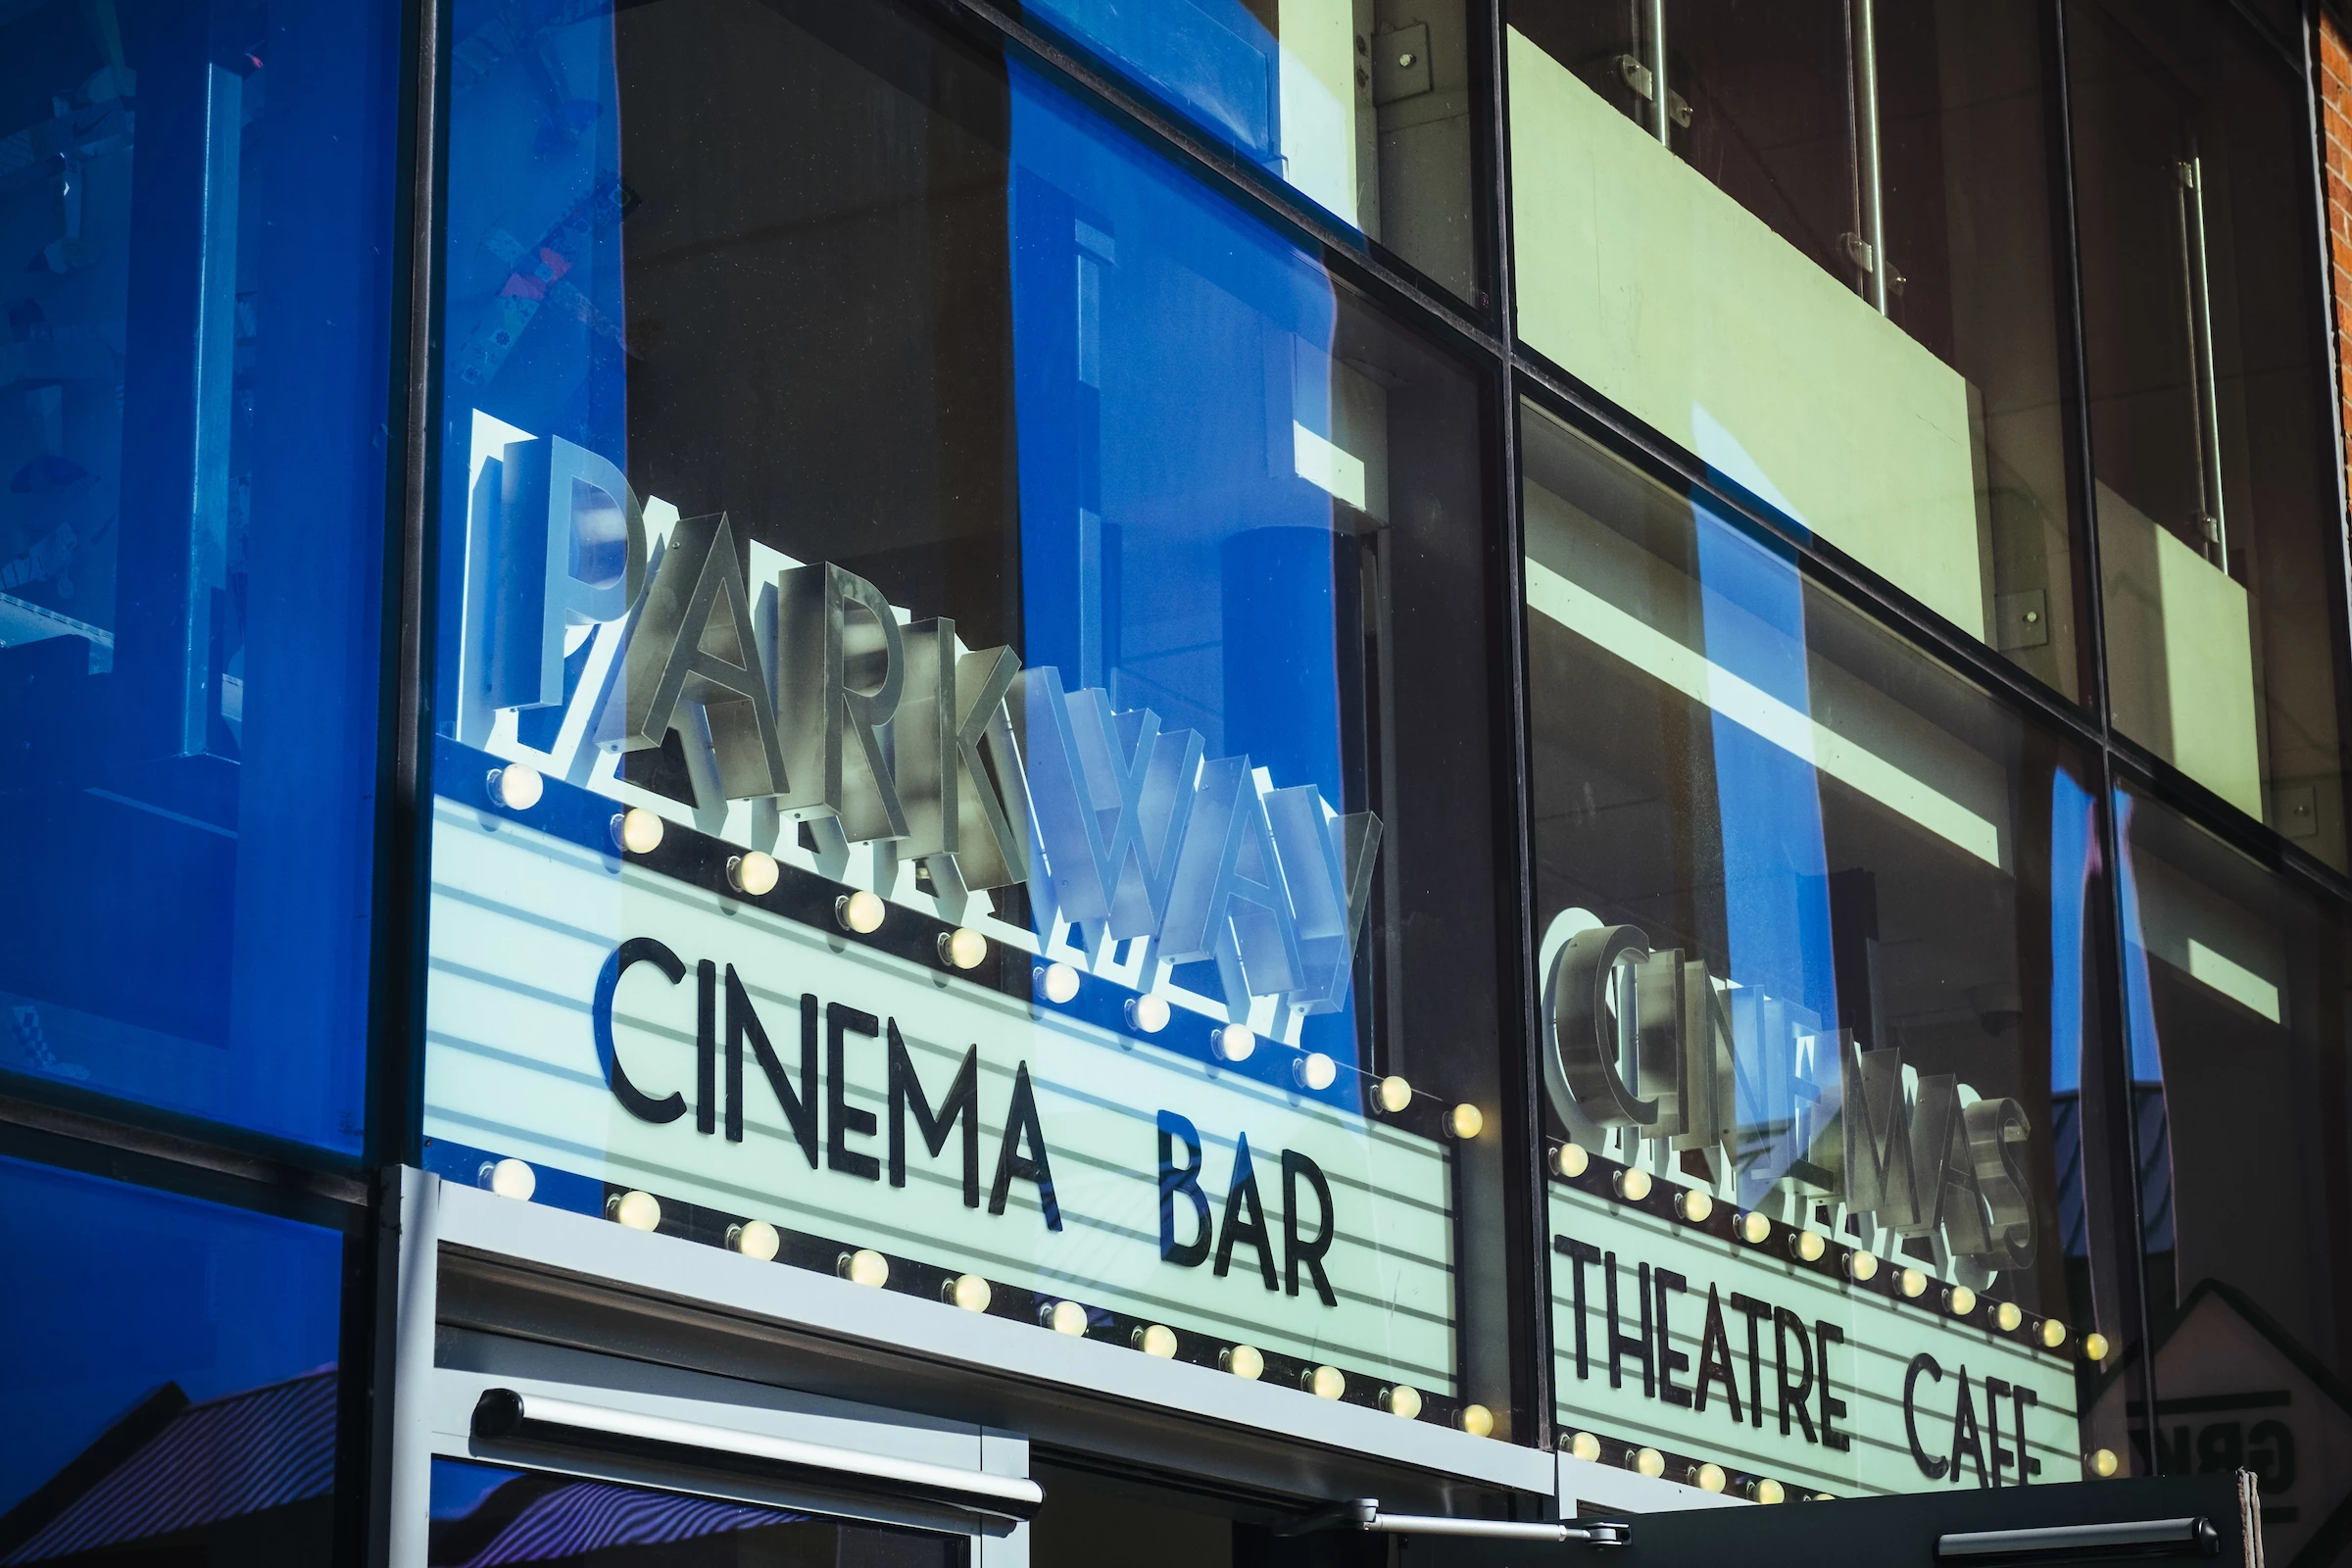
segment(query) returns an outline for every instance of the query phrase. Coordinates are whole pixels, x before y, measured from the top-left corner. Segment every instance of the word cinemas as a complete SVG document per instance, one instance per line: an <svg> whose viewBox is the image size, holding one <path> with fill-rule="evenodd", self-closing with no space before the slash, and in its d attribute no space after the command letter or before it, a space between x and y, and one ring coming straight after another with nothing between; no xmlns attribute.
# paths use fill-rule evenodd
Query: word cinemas
<svg viewBox="0 0 2352 1568"><path fill-rule="evenodd" d="M1847 1030L1836 1038L1836 1075L1824 1084L1798 1065L1827 1054L1818 1035L1772 1043L1735 1022L1769 1012L1736 991L1731 1004L1702 962L1674 951L1652 952L1637 927L1620 925L1579 930L1559 950L1547 986L1552 1050L1544 1055L1547 1094L1565 1124L1626 1135L1629 1153L1643 1139L1677 1152L1699 1152L1749 1204L1779 1183L1806 1200L1841 1202L1849 1215L1990 1271L2027 1269L2035 1257L2034 1219L2022 1151L2031 1124L2017 1100L1983 1098L1949 1074L1921 1074L1905 1067L1900 1047L1862 1050ZM1776 1114L1775 1099L1802 1105L1801 1116Z"/></svg>
<svg viewBox="0 0 2352 1568"><path fill-rule="evenodd" d="M1066 691L1053 667L1024 668L1011 649L961 650L952 618L903 620L874 584L833 564L802 564L754 543L722 513L671 521L660 538L647 522L675 509L639 499L612 462L561 438L508 440L480 463L469 526L462 706L461 739L487 745L489 721L508 711L575 750L558 768L597 789L597 757L661 748L676 732L703 809L753 802L758 822L807 824L819 843L875 844L878 880L888 891L887 867L911 859L949 897L1026 883L1042 932L1056 913L1097 939L1150 939L1159 960L1214 963L1229 1016L1244 1020L1254 998L1308 1013L1344 1006L1382 826L1371 813L1338 814L1312 785L1274 789L1245 755L1208 759L1199 732L1165 729L1150 710L1115 712L1102 690Z"/></svg>

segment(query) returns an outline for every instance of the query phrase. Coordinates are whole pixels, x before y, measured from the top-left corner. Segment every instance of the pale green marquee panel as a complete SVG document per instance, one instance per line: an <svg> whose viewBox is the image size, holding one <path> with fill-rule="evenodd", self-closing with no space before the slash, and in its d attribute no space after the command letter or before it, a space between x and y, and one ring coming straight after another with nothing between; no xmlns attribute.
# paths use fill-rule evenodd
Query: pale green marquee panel
<svg viewBox="0 0 2352 1568"><path fill-rule="evenodd" d="M1979 638L1984 635L1986 569L1970 387L1964 379L1577 80L1564 67L1513 29L1509 49L1518 335L1589 384Z"/></svg>

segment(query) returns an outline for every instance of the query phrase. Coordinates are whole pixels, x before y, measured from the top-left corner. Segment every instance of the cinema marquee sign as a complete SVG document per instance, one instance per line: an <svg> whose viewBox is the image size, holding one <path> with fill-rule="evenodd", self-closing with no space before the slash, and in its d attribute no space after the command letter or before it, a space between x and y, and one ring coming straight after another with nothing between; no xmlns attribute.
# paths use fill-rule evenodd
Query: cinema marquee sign
<svg viewBox="0 0 2352 1568"><path fill-rule="evenodd" d="M1923 1075L1905 1066L1899 1049L1863 1050L1848 1031L1827 1040L1806 1014L1748 990L1718 984L1701 961L1651 949L1639 929L1586 919L1558 948L1548 970L1546 1086L1556 1115L1600 1161L1571 1160L1550 1187L1555 1390L1559 1422L1836 1495L1951 1486L1998 1487L2080 1477L2071 1363L2037 1345L2041 1320L2017 1310L2005 1327L1986 1287L2034 1261L2035 1237L2021 1151L2031 1125L2016 1101L1982 1097L1950 1075ZM1681 1198L1690 1152L1711 1170L1698 1206ZM1839 1266L1857 1250L1877 1262L1869 1280ZM1835 1217L1827 1234L1811 1219L1817 1208Z"/></svg>
<svg viewBox="0 0 2352 1568"><path fill-rule="evenodd" d="M584 449L477 418L455 739L435 801L425 1101L428 1137L587 1176L1345 1371L1360 1397L1383 1384L1455 1394L1452 1168L1443 1145L1140 1038L651 869L598 837L565 836L487 798L473 768L526 761L550 777L898 901L1170 1002L1198 1038L1232 1020L1281 1040L1307 1014L1344 1006L1380 829L1376 818L1337 814L1312 787L1274 788L1246 758L1205 758L1202 742L995 650L964 650L947 619L907 619L857 575L744 544L724 514L681 520ZM629 785L619 760L673 734L683 743L696 800L679 803ZM1025 883L1045 937L992 918L987 891ZM1191 996L1168 983L1172 962L1213 963L1219 995Z"/></svg>

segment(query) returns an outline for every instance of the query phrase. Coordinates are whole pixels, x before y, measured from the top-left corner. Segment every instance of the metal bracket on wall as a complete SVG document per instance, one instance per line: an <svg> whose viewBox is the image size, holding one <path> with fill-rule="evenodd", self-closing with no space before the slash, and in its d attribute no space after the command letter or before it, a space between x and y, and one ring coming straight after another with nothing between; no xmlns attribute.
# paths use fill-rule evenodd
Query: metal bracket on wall
<svg viewBox="0 0 2352 1568"><path fill-rule="evenodd" d="M1352 1530L1367 1533L1459 1537L1538 1543L1579 1543L1598 1547L1622 1546L1631 1543L1630 1525L1620 1521L1575 1520L1555 1522L1525 1522L1441 1516L1390 1514L1382 1511L1377 1498L1355 1498L1334 1504L1273 1526L1274 1536L1293 1537L1332 1530Z"/></svg>

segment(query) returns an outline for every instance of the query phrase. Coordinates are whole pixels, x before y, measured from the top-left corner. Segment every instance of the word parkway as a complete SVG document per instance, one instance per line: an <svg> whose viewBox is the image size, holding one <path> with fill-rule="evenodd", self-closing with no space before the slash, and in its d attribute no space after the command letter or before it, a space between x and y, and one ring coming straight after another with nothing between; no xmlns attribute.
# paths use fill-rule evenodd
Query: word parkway
<svg viewBox="0 0 2352 1568"><path fill-rule="evenodd" d="M1024 668L1010 648L959 652L952 618L906 623L871 583L833 564L791 565L754 587L747 574L750 547L723 513L676 521L650 557L644 509L617 467L590 451L554 437L510 442L482 466L469 535L466 614L483 629L464 674L464 707L482 713L587 708L586 737L609 753L659 749L671 731L707 758L723 800L770 803L780 815L923 863L937 888L973 892L1027 883L1041 923L1057 914L1114 940L1152 938L1161 960L1215 963L1229 1015L1244 1020L1254 997L1312 1013L1344 1007L1382 829L1373 813L1338 814L1313 786L1261 787L1247 756L1208 759L1199 732L1163 730L1151 710L1114 712L1104 691L1066 692L1053 667ZM566 678L583 633L621 641L595 687Z"/></svg>

